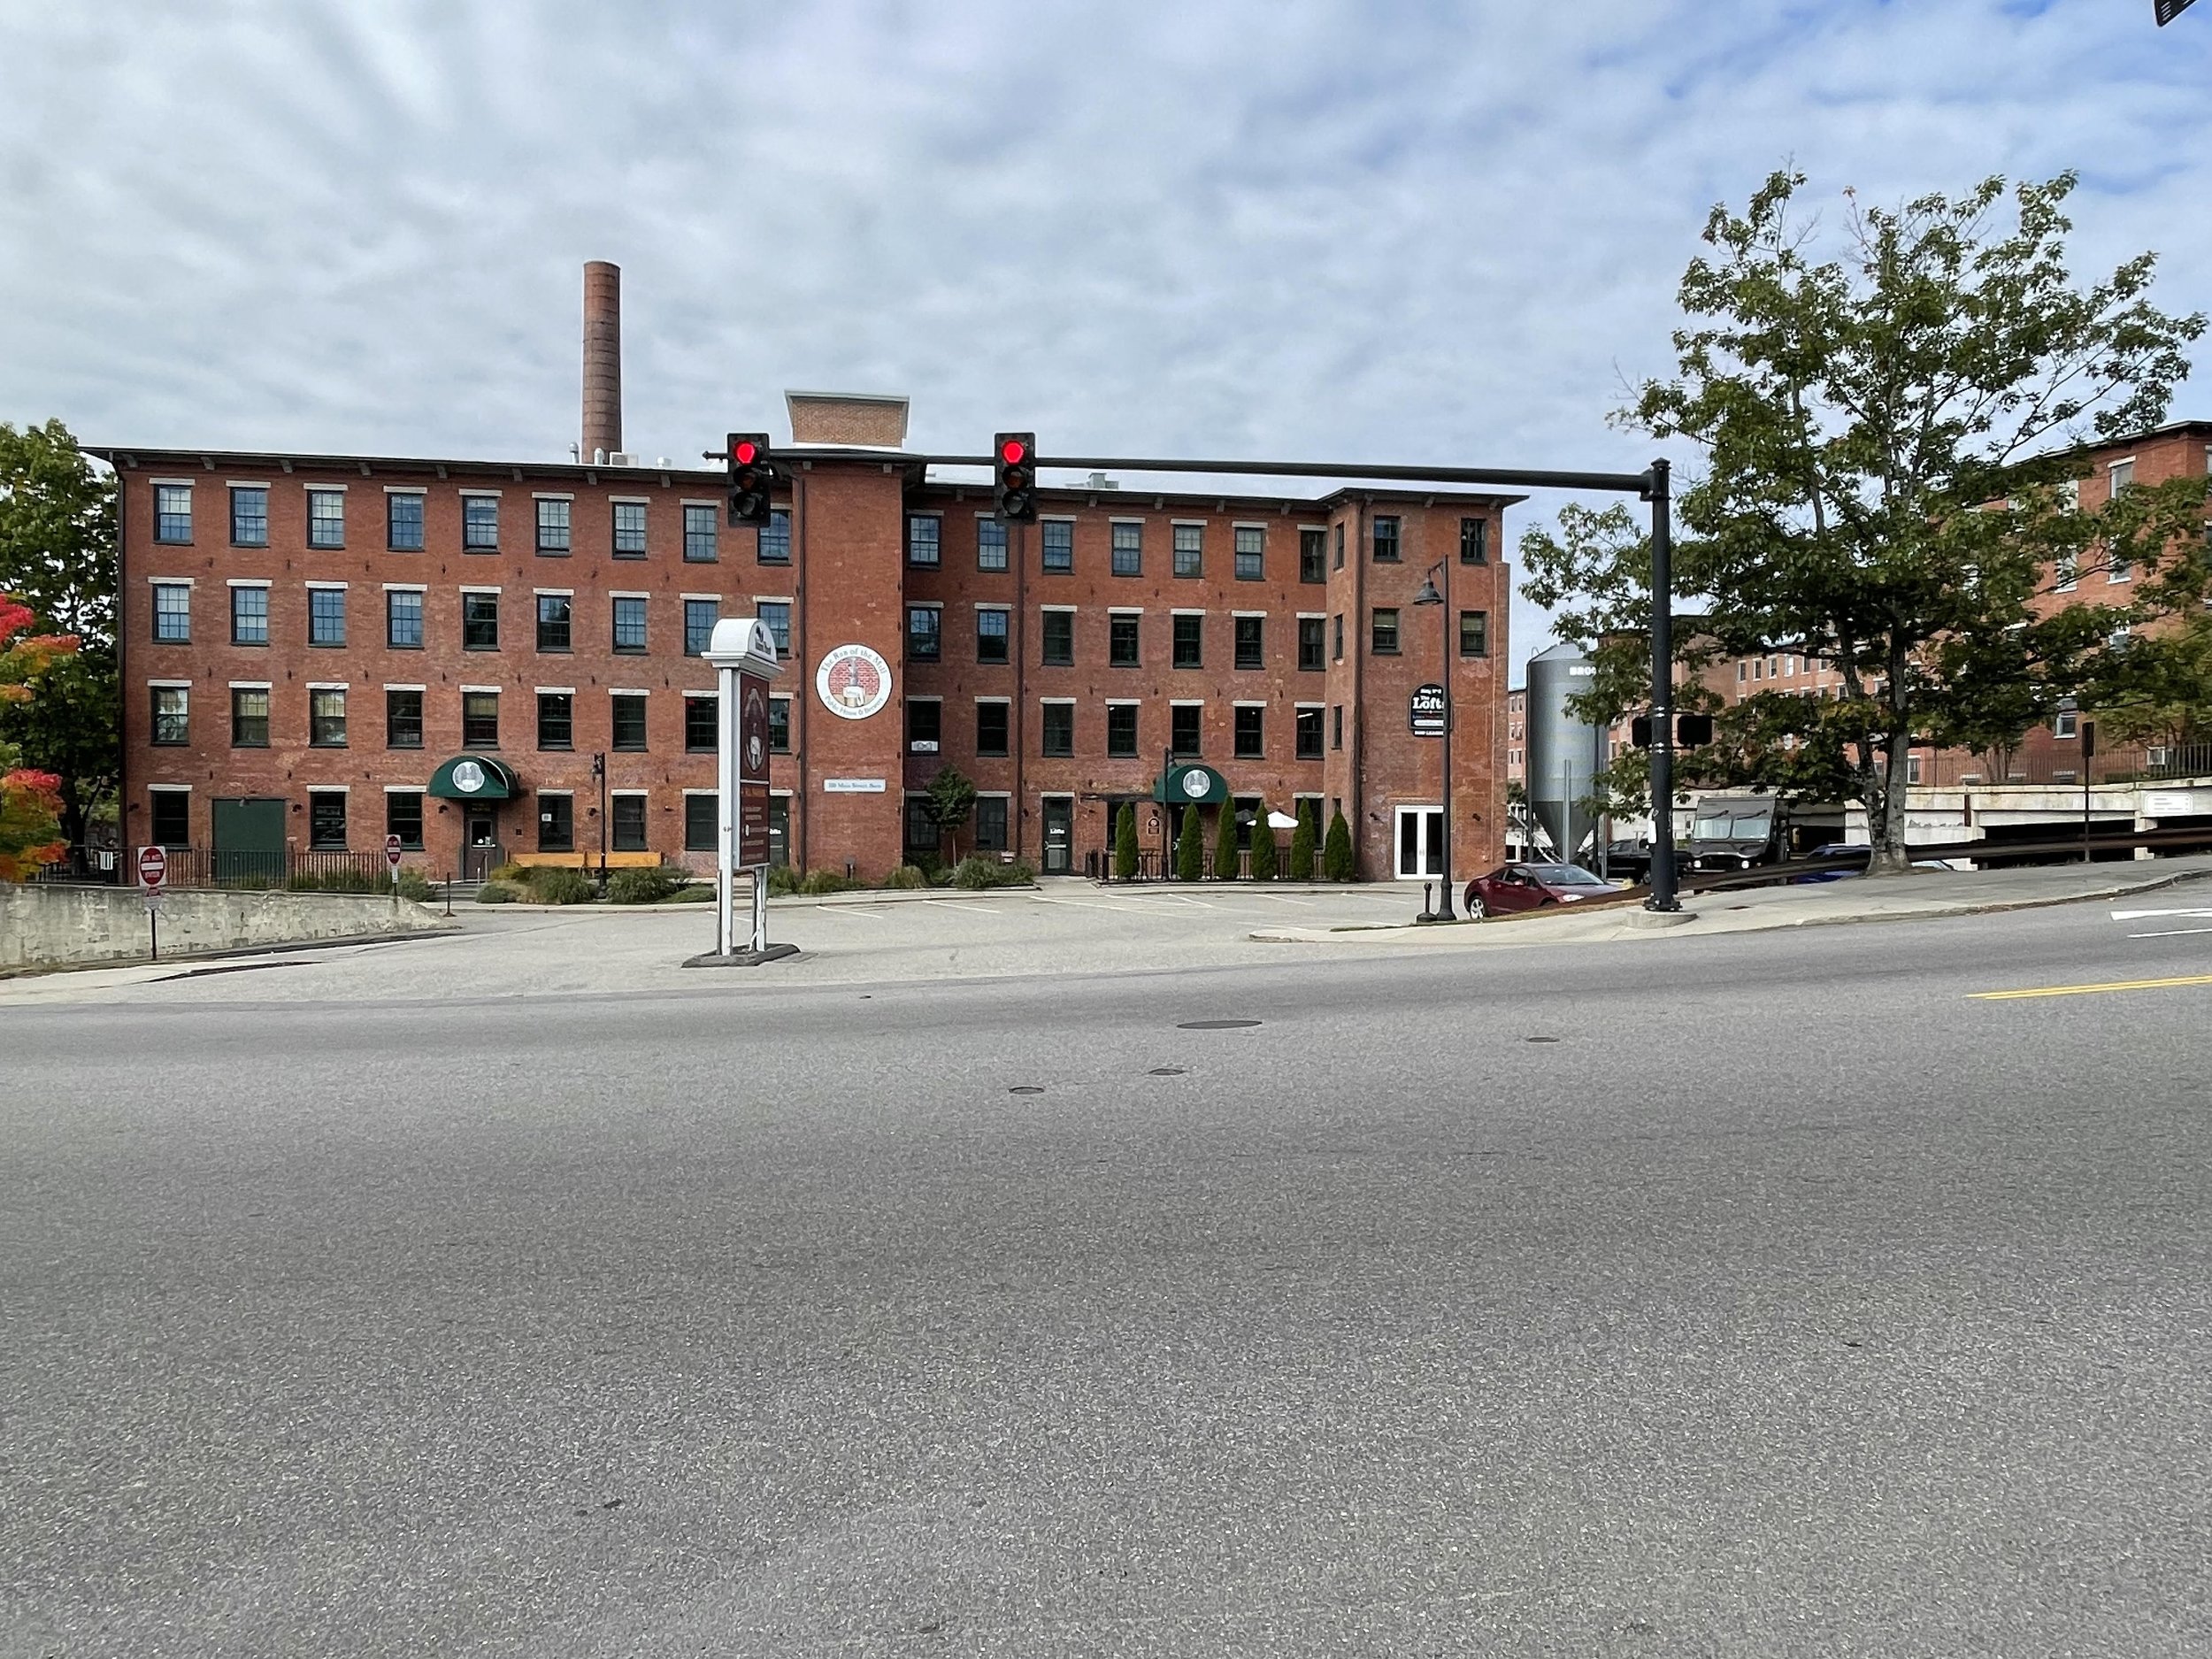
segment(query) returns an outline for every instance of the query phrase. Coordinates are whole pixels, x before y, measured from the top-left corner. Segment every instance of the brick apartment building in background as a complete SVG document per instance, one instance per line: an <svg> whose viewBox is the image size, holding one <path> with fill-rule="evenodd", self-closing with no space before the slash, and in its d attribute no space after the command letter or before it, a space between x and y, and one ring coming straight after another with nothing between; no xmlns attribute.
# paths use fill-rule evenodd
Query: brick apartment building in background
<svg viewBox="0 0 2212 1659"><path fill-rule="evenodd" d="M1509 569L1497 560L1509 495L1356 488L1310 498L1089 484L1041 490L1040 523L1009 526L993 518L987 477L950 478L904 452L905 399L788 393L787 488L764 532L727 526L723 474L622 454L610 266L588 273L586 442L567 464L104 447L119 480L125 840L244 856L377 850L393 833L424 869L472 874L507 857L597 864L603 833L610 864L711 862L716 676L699 657L716 618L758 613L787 654L772 723L775 856L876 879L937 839L916 803L941 764L956 764L980 793L960 846L1079 873L1109 845L1115 810L1133 800L1148 850L1225 796L1245 816L1307 800L1348 816L1368 876L1432 874L1439 849L1440 742L1409 733L1409 694L1448 671L1455 702L1454 870L1471 872L1502 854ZM816 683L826 659L871 654L889 670L888 696L864 715ZM1451 565L1451 614L1414 603L1429 569Z"/></svg>

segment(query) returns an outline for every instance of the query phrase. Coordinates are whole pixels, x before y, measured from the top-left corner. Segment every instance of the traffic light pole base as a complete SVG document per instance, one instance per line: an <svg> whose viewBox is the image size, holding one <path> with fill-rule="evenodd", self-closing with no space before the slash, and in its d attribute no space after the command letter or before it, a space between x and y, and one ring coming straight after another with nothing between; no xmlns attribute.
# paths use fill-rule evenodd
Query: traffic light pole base
<svg viewBox="0 0 2212 1659"><path fill-rule="evenodd" d="M757 951L741 951L726 954L705 953L686 959L682 965L686 967L747 967L757 966L799 954L799 947L791 943L775 943Z"/></svg>

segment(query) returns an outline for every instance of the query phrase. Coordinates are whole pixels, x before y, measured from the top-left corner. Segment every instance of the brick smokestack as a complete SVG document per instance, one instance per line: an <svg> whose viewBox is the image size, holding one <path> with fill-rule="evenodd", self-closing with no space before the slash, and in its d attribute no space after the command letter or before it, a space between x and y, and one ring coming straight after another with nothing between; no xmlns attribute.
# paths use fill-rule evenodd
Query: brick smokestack
<svg viewBox="0 0 2212 1659"><path fill-rule="evenodd" d="M622 449L622 423L619 266L606 261L587 262L583 272L582 458L588 465L602 449L611 455Z"/></svg>

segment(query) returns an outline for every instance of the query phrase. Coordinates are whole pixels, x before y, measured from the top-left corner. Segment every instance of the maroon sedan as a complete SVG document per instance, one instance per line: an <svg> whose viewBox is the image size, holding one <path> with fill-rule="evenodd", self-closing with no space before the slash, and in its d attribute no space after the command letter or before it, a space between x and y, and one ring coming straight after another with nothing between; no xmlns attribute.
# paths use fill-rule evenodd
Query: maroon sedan
<svg viewBox="0 0 2212 1659"><path fill-rule="evenodd" d="M1514 863L1470 881L1465 892L1464 912L1471 918L1505 914L1609 896L1622 890L1618 887L1577 865L1554 863Z"/></svg>

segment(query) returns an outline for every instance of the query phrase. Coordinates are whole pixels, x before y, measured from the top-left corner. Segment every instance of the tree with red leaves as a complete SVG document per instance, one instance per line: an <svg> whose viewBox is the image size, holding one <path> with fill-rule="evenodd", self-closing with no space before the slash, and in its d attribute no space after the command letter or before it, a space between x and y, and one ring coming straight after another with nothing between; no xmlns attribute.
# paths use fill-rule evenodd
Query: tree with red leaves
<svg viewBox="0 0 2212 1659"><path fill-rule="evenodd" d="M13 746L0 741L0 880L19 881L65 855L68 842L60 835L60 779L53 773L17 766L19 757ZM80 641L73 636L59 634L31 635L24 633L35 619L32 610L0 594L0 703L25 703L32 700L36 683L55 663L76 652Z"/></svg>

